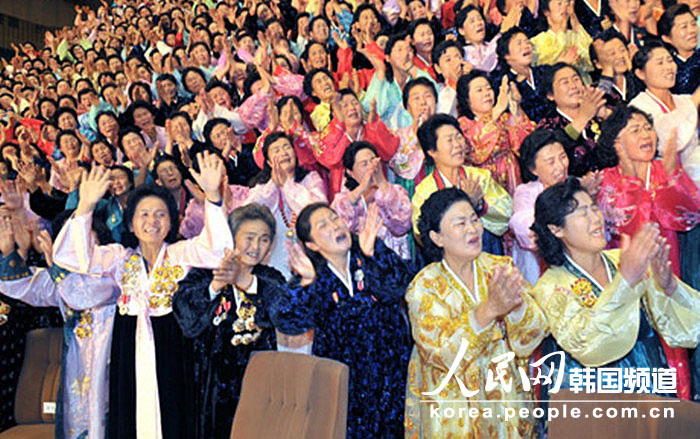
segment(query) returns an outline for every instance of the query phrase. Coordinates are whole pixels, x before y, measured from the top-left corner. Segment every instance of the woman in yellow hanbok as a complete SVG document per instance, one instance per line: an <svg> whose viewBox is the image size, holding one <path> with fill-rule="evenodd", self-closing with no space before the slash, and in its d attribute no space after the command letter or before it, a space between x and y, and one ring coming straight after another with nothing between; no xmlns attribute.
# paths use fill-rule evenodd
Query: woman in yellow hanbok
<svg viewBox="0 0 700 439"><path fill-rule="evenodd" d="M669 367L660 336L672 347L695 348L700 340L700 294L673 276L669 257L670 247L660 232L658 224L648 222L630 239L626 234L620 249L606 250L605 226L603 216L595 202L576 179L570 178L545 190L537 199L533 229L536 234L538 250L550 267L541 277L533 290L534 296L546 315L552 336L543 341L543 356L556 351L565 351L562 388L576 387L570 370L591 367L621 368L624 374ZM644 386L641 379L620 386L620 392L684 394L686 385L680 375L674 388L654 390L650 385ZM549 395L544 387L543 398Z"/></svg>
<svg viewBox="0 0 700 439"><path fill-rule="evenodd" d="M529 293L530 286L523 278L509 257L497 256L482 252L483 227L468 196L458 188L448 188L433 193L422 206L418 226L425 252L435 262L425 267L413 280L406 293L413 336L415 343L409 364L405 421L406 438L435 439L458 438L513 438L533 436L533 419L519 416L503 419L507 410L534 409L526 369L527 359L546 334L545 317ZM461 384L465 385L468 396L464 394Z"/></svg>

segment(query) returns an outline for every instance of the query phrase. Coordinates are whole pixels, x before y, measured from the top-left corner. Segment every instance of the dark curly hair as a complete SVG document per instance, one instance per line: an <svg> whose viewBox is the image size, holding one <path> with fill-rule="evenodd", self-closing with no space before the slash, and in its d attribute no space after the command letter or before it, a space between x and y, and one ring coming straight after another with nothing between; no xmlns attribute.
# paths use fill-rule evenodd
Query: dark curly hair
<svg viewBox="0 0 700 439"><path fill-rule="evenodd" d="M523 182L526 183L538 180L537 176L533 174L531 170L535 168L536 157L540 150L549 145L559 142L566 152L567 140L560 130L550 130L541 128L534 131L525 138L521 144L519 162Z"/></svg>
<svg viewBox="0 0 700 439"><path fill-rule="evenodd" d="M569 177L564 181L556 184L548 188L539 195L535 204L535 220L530 229L536 234L536 242L539 253L548 265L562 266L565 261L565 251L563 242L552 233L548 226L553 225L562 228L567 217L579 206L574 194L586 191L576 177Z"/></svg>
<svg viewBox="0 0 700 439"><path fill-rule="evenodd" d="M633 115L642 115L653 127L653 121L650 115L633 106L618 106L601 125L601 133L596 147L593 152L598 169L608 168L617 166L619 162L619 158L617 155L614 144L621 131L626 127Z"/></svg>
<svg viewBox="0 0 700 439"><path fill-rule="evenodd" d="M170 221L170 230L164 241L168 243L174 243L177 239L179 224L179 216L176 202L172 194L166 188L152 184L147 184L138 187L131 192L128 198L126 208L124 212L124 222L128 227L126 232L122 237L122 244L127 247L135 248L139 245L138 240L131 230L133 220L138 204L145 198L151 196L157 197L163 201L167 208Z"/></svg>
<svg viewBox="0 0 700 439"><path fill-rule="evenodd" d="M307 243L312 241L311 234L312 225L311 222L311 216L317 211L321 209L326 209L333 210L329 204L325 202L316 202L305 206L298 215L295 227L296 235L304 250L314 266L315 270L318 272L325 262L325 258L319 253L312 250L307 247Z"/></svg>
<svg viewBox="0 0 700 439"><path fill-rule="evenodd" d="M494 91L494 104L497 91L486 72L479 70L473 70L467 74L460 77L457 83L457 106L458 114L472 120L476 118L471 109L469 100L470 86L472 81L478 78L484 78L491 87L492 91Z"/></svg>
<svg viewBox="0 0 700 439"><path fill-rule="evenodd" d="M452 187L436 191L427 199L421 207L418 223L419 236L423 247L423 252L427 260L431 262L439 261L443 256L443 249L435 244L430 237L430 231L440 232L440 224L446 212L457 202L466 201L476 211L474 204L466 193L459 189Z"/></svg>

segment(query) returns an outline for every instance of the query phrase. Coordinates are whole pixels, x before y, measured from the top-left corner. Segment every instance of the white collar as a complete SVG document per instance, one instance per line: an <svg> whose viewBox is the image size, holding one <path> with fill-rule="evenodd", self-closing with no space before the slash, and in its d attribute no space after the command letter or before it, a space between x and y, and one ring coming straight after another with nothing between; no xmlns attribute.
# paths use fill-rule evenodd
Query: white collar
<svg viewBox="0 0 700 439"><path fill-rule="evenodd" d="M244 291L239 290L236 286L233 286L234 295L236 306L236 310L238 311L241 305L243 299L241 293L246 293L249 295L253 295L257 294L258 284L257 276L253 275L253 280L248 288Z"/></svg>
<svg viewBox="0 0 700 439"><path fill-rule="evenodd" d="M576 263L565 251L564 255L568 262L570 263L588 278L588 280L595 284L599 289L601 291L605 290L597 281L594 277L583 268ZM609 283L612 283L612 275L608 266L608 264L604 257L602 253L600 253L600 256L603 261L604 266L606 270L606 273Z"/></svg>
<svg viewBox="0 0 700 439"><path fill-rule="evenodd" d="M472 288L469 288L447 263L445 259L442 259L441 263L444 268L450 273L457 283L462 287L472 300L474 304L479 303L478 291L472 292ZM478 284L478 276L476 264L476 258L472 261L473 279L473 288L476 289Z"/></svg>
<svg viewBox="0 0 700 439"><path fill-rule="evenodd" d="M354 296L353 282L350 271L350 263L351 255L350 250L348 250L346 262L346 269L345 267L346 276L344 276L329 262L326 263L332 272L343 284L348 290L350 297Z"/></svg>

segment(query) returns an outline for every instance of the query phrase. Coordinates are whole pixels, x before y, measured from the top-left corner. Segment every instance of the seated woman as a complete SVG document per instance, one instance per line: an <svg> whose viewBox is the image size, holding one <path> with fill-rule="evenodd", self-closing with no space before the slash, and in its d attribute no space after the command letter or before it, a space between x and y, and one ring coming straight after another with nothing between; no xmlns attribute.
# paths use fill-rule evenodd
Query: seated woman
<svg viewBox="0 0 700 439"><path fill-rule="evenodd" d="M303 85L304 94L315 104L313 107L307 106L313 126L315 131L322 133L331 122L332 118L332 111L331 104L336 92L336 88L332 74L325 68L316 68L307 73L304 78Z"/></svg>
<svg viewBox="0 0 700 439"><path fill-rule="evenodd" d="M597 87L605 91L606 106L613 108L622 103L628 102L641 92L639 82L632 71L631 56L626 46L624 37L618 32L613 29L607 29L596 36L594 41L590 48L590 56L599 74L597 78Z"/></svg>
<svg viewBox="0 0 700 439"><path fill-rule="evenodd" d="M466 192L475 206L486 231L484 242L486 252L503 255L503 246L500 238L508 229L507 223L512 213L512 200L507 191L498 185L488 169L464 166L466 153L466 140L461 131L458 121L449 115L435 114L420 126L417 134L427 162L435 167L433 172L418 185L412 198L413 210L412 220L414 235L418 236L418 219L421 207L431 194L446 187L456 187Z"/></svg>
<svg viewBox="0 0 700 439"><path fill-rule="evenodd" d="M480 8L473 4L469 4L458 12L455 19L455 27L465 43L464 50L464 60L470 64L474 69L490 73L498 66L498 58L496 52L497 44L501 34L517 24L515 20L517 13L517 6L512 8L512 13L508 15L501 25L498 34L489 41L486 41L487 31L487 26L486 19Z"/></svg>
<svg viewBox="0 0 700 439"><path fill-rule="evenodd" d="M320 147L314 151L317 160L330 171L330 200L341 190L344 169L342 163L342 156L348 145L353 141L364 140L374 145L382 161L387 162L392 158L399 146L399 138L389 130L377 113L375 103L372 104L372 108L367 117L364 117L361 103L353 91L349 89L342 89L333 96L333 119L324 132L321 141Z"/></svg>
<svg viewBox="0 0 700 439"><path fill-rule="evenodd" d="M473 399L497 401L500 410L534 408L530 391L525 391L515 362L509 361L503 379L514 381L511 389L499 386L494 389L487 389L486 370L492 367L492 358L513 353L520 360L527 360L547 333L545 316L530 295L531 287L522 277L510 258L483 253L481 240L483 227L468 196L458 188L448 188L433 193L422 206L419 223L420 237L431 263L418 273L407 290L406 297L415 345L411 355L406 402L406 438L468 437L532 437L534 424L531 419L517 418L510 421L471 418L466 422L457 416L451 418L431 416L436 407L439 413L447 407L462 407L446 400L465 399L455 378L465 379L464 383L470 392L479 392ZM478 402L468 402L469 407L487 408L494 405ZM457 356L465 341L469 343L463 356ZM438 395L425 395L440 388ZM447 374L454 371L455 379Z"/></svg>
<svg viewBox="0 0 700 439"><path fill-rule="evenodd" d="M345 168L345 184L343 190L337 194L332 204L332 208L343 218L352 233L357 233L364 228L369 210L373 205L377 205L384 224L378 235L385 245L396 252L400 256L405 259L412 258L408 240L412 210L411 202L405 189L397 184L391 184L387 181L379 158L373 145L364 141L357 141L350 144L343 155L343 164Z"/></svg>
<svg viewBox="0 0 700 439"><path fill-rule="evenodd" d="M347 425L347 438L354 439L374 437L389 438L403 437L403 419L407 369L411 343L409 329L400 308L405 290L415 272L397 255L376 238L383 222L376 205L370 208L365 227L356 238L349 231L343 220L326 203L313 203L302 210L296 224L297 236L301 245L290 246L290 265L301 277L292 281L272 309L272 321L277 330L284 334L296 336L313 329L312 354L343 362L350 367Z"/></svg>
<svg viewBox="0 0 700 439"><path fill-rule="evenodd" d="M280 271L286 277L290 276L287 250L285 246L285 240L294 238L294 228L297 216L305 205L326 200L325 188L321 178L317 172L304 170L299 166L291 138L282 132L275 132L266 137L263 149L265 164L263 169L251 182L252 187L237 185L229 185L224 195L225 208L229 212L238 207L251 203L258 203L270 209L276 221L276 239L273 244L268 264ZM203 200L193 200L189 203L180 230L184 237L196 236L203 228L204 208Z"/></svg>
<svg viewBox="0 0 700 439"><path fill-rule="evenodd" d="M523 142L520 149L520 164L523 183L517 186L513 199L513 215L509 221L509 226L516 238L513 250L513 261L523 274L526 280L532 284L536 283L545 264L538 257L534 240L534 235L530 228L534 221L534 212L536 197L543 191L554 184L564 181L568 175L569 160L563 145L564 140L558 131L538 129L528 136Z"/></svg>
<svg viewBox="0 0 700 439"><path fill-rule="evenodd" d="M473 166L488 169L497 183L508 191L511 197L521 180L517 160L517 155L524 138L534 130L534 125L520 107L521 96L515 84L510 82L505 75L502 79L497 97L486 73L478 70L474 70L468 74L462 76L458 82L458 108L460 115L459 121L462 132L468 141L467 162Z"/></svg>
<svg viewBox="0 0 700 439"><path fill-rule="evenodd" d="M270 251L276 232L275 220L268 208L257 204L250 204L234 210L229 217L229 224L234 242L233 250L228 250L216 270L193 269L181 283L173 304L173 312L185 336L195 338L194 355L196 407L199 414L196 420L196 438L228 438L239 398L244 371L252 351L275 350L275 332L270 321L269 307L278 294L278 288L284 283L284 279L278 271L261 263Z"/></svg>
<svg viewBox="0 0 700 439"><path fill-rule="evenodd" d="M688 348L695 347L700 339L697 329L700 324L700 294L673 276L669 261L670 248L656 224L646 223L632 239L626 238L621 249L604 250L608 244L605 237L604 218L594 201L575 178L569 178L543 191L537 199L533 229L540 254L550 267L536 284L533 294L546 315L552 335L543 342L543 356L558 351L565 351L562 389L571 387L569 372L574 368L594 367L627 368L671 368L662 345L661 336L672 346ZM687 384L679 371L678 396L687 395Z"/></svg>
<svg viewBox="0 0 700 439"><path fill-rule="evenodd" d="M574 2L565 0L541 0L539 4L539 16L546 18L547 29L531 39L535 49L535 65L553 65L559 62L565 62L572 65L586 77L588 82L588 75L593 69L589 55L589 47L593 41L591 37L578 20L574 10Z"/></svg>
<svg viewBox="0 0 700 439"><path fill-rule="evenodd" d="M680 159L683 169L694 182L696 186L700 189L700 142L697 131L698 123L698 109L700 105L700 87L692 95L684 94L672 94L671 90L676 82L677 67L667 48L660 42L650 41L633 56L633 67L636 76L644 82L646 89L631 100L630 104L651 116L654 122L654 127L662 147L666 147L674 129L677 131L676 148L680 154ZM658 151L662 157L666 153L666 149Z"/></svg>

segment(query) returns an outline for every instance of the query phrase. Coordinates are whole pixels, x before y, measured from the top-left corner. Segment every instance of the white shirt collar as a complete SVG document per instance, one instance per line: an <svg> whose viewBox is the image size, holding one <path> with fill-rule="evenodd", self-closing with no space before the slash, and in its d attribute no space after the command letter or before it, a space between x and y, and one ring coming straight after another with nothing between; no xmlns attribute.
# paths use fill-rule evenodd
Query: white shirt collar
<svg viewBox="0 0 700 439"><path fill-rule="evenodd" d="M330 262L326 262L328 266L333 273L344 285L348 290L350 297L353 297L354 293L353 282L350 271L350 264L351 254L349 250L348 251L346 261L346 269L345 267L346 276L343 276Z"/></svg>

